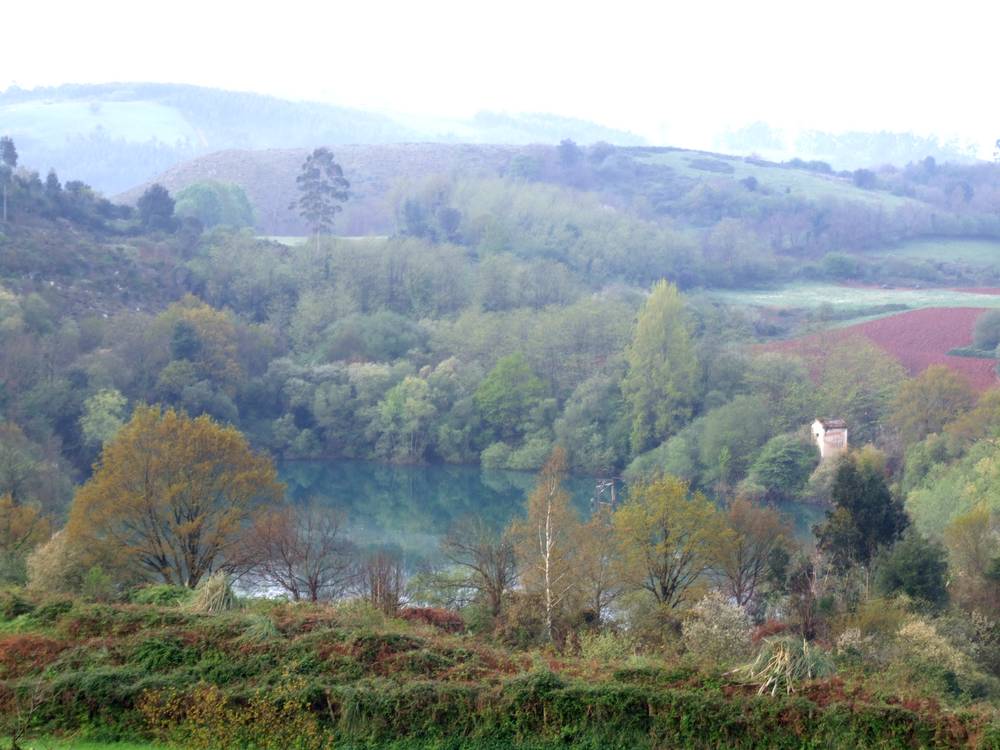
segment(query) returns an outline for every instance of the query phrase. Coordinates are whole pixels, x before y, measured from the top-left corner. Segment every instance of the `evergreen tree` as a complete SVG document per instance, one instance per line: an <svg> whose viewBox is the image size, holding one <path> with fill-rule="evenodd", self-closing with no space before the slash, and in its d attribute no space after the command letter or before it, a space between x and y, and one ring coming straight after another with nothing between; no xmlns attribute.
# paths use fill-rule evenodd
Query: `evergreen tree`
<svg viewBox="0 0 1000 750"><path fill-rule="evenodd" d="M12 183L14 170L17 166L18 156L14 142L10 137L5 136L0 139L0 190L2 190L2 206L3 220L6 224L8 218L7 203L8 195L8 191Z"/></svg>
<svg viewBox="0 0 1000 750"><path fill-rule="evenodd" d="M317 241L320 234L331 230L337 214L342 211L342 203L348 200L350 183L344 178L342 168L334 159L333 153L325 148L318 148L313 151L303 164L300 175L295 179L301 196L288 207L297 211L309 225Z"/></svg>
<svg viewBox="0 0 1000 750"><path fill-rule="evenodd" d="M909 520L900 501L894 497L886 481L882 463L872 450L860 455L853 454L844 456L837 467L831 492L834 509L827 512L827 521L814 529L821 549L831 556L835 565L843 570L856 563L868 569L879 548L894 544L909 524Z"/></svg>
<svg viewBox="0 0 1000 750"><path fill-rule="evenodd" d="M0 139L0 161L12 170L17 167L18 155L14 142L10 137L5 136Z"/></svg>
<svg viewBox="0 0 1000 750"><path fill-rule="evenodd" d="M174 213L175 202L164 186L157 184L153 184L143 194L137 202L140 219L144 227L151 230L158 230L171 231L175 226Z"/></svg>
<svg viewBox="0 0 1000 750"><path fill-rule="evenodd" d="M51 210L56 214L61 213L62 193L63 193L62 186L54 169L50 169L45 182L45 196Z"/></svg>
<svg viewBox="0 0 1000 750"><path fill-rule="evenodd" d="M883 595L903 593L910 597L935 606L943 606L948 599L947 582L948 565L946 548L938 542L928 539L910 528L895 545L878 562L876 579L877 587Z"/></svg>

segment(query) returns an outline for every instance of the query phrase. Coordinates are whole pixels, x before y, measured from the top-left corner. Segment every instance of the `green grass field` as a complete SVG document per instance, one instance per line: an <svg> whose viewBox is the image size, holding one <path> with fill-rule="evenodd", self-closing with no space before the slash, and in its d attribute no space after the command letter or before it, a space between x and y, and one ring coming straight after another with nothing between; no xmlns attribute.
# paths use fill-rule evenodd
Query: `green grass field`
<svg viewBox="0 0 1000 750"><path fill-rule="evenodd" d="M710 298L731 305L738 305L783 308L816 309L828 303L834 308L859 308L893 304L906 306L910 308L963 307L1000 308L1000 295L979 294L971 292L936 288L928 289L854 287L817 283L798 283L772 289L760 290L711 290L704 293Z"/></svg>
<svg viewBox="0 0 1000 750"><path fill-rule="evenodd" d="M897 247L879 251L873 254L878 257L954 262L972 266L995 266L1000 264L1000 242L984 240L957 238L915 240L904 243Z"/></svg>
<svg viewBox="0 0 1000 750"><path fill-rule="evenodd" d="M684 176L699 179L714 177L740 180L753 176L763 186L777 193L783 193L787 190L790 195L815 199L824 197L878 203L890 207L894 207L912 203L911 199L893 195L885 191L863 190L856 187L848 179L816 173L800 169L763 166L745 162L741 157L712 155L688 151L638 155L636 160L669 166ZM699 162L714 163L731 167L732 171L717 171L698 168Z"/></svg>

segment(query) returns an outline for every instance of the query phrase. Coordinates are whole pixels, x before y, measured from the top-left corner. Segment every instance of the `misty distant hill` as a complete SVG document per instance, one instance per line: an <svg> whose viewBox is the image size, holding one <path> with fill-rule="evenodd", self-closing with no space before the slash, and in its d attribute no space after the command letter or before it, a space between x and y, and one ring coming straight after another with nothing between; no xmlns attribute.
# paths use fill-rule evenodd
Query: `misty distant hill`
<svg viewBox="0 0 1000 750"><path fill-rule="evenodd" d="M576 190L597 192L605 203L618 206L638 204L648 213L699 226L729 201L759 203L758 209L745 208L750 215L759 209L771 214L775 208L759 208L775 201L846 202L885 207L888 212L914 199L883 190L857 188L850 173L825 173L804 165L778 164L750 158L665 147L626 147L594 146L581 151L580 162L570 168L561 163L560 148L550 145L510 145L413 143L405 144L333 145L334 154L351 183L351 196L337 222L338 235L385 235L396 231L395 197L417 191L431 177L444 181L511 176L526 182L553 183ZM198 157L175 166L115 197L120 201L132 204L154 180L174 193L192 184L208 180L235 183L243 188L254 207L257 230L266 235L307 235L307 226L289 206L297 197L296 178L310 149L228 150Z"/></svg>
<svg viewBox="0 0 1000 750"><path fill-rule="evenodd" d="M781 160L797 157L807 160L821 160L839 170L877 167L888 164L901 166L930 157L939 162L970 163L977 161L975 146L954 140L943 141L933 136L923 136L908 132L869 132L857 131L834 133L816 130L786 130L772 126L764 122L757 122L746 126L721 133L715 140L716 147L726 152L744 154L756 154L768 159Z"/></svg>
<svg viewBox="0 0 1000 750"><path fill-rule="evenodd" d="M96 85L69 85L25 91L13 87L0 94L0 133L15 138L23 164L44 173L50 168L84 181L107 194L115 194L149 180L173 166L197 156L230 149L306 148L318 145L379 144L425 141L448 143L556 143L566 137L582 143L605 141L620 145L636 145L644 142L637 136L584 121L543 114L513 115L485 112L468 119L397 118L356 109L311 102L297 102L261 95L183 85L138 83L115 83Z"/></svg>

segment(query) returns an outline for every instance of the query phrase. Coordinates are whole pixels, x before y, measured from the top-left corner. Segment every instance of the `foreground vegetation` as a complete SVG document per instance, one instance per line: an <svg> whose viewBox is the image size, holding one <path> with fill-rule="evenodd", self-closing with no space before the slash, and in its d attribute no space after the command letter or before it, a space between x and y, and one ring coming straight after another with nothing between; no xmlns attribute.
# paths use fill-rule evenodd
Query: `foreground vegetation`
<svg viewBox="0 0 1000 750"><path fill-rule="evenodd" d="M635 655L636 645L623 636L585 636L570 653L512 651L484 636L447 634L435 626L386 617L362 602L318 607L255 603L233 612L205 616L180 606L87 604L83 601L16 601L23 613L5 623L2 648L6 703L20 705L31 730L105 740L153 738L185 748L460 747L693 747L942 747L991 746L998 739L988 711L972 706L957 712L936 708L932 700L889 690L889 681L867 687L850 649L842 649L836 658L842 677L791 684L794 694L759 695L756 684L697 661L697 654L649 657Z"/></svg>

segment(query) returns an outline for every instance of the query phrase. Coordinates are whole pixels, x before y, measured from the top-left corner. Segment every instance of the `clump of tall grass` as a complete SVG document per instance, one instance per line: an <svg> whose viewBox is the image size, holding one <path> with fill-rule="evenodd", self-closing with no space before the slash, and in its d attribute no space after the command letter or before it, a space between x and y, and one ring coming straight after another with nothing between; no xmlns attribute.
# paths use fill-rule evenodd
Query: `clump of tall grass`
<svg viewBox="0 0 1000 750"><path fill-rule="evenodd" d="M247 616L247 624L238 640L242 643L253 645L259 645L267 642L279 636L279 632L274 622L269 616L263 614L255 613Z"/></svg>
<svg viewBox="0 0 1000 750"><path fill-rule="evenodd" d="M790 694L794 693L805 681L825 677L833 674L835 670L831 659L823 650L810 644L802 638L791 636L785 636L765 639L757 656L752 662L737 669L733 673L750 683L759 685L758 694L770 693L773 697L780 691Z"/></svg>
<svg viewBox="0 0 1000 750"><path fill-rule="evenodd" d="M216 614L232 610L237 607L237 601L232 589L228 576L223 572L217 572L200 582L196 588L193 596L187 605L187 609L196 614Z"/></svg>

